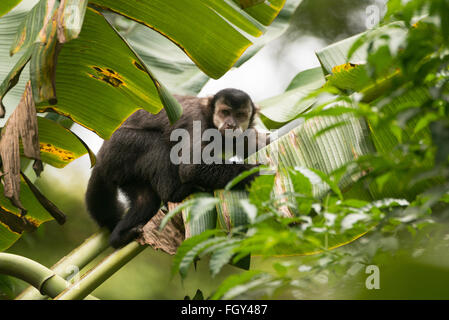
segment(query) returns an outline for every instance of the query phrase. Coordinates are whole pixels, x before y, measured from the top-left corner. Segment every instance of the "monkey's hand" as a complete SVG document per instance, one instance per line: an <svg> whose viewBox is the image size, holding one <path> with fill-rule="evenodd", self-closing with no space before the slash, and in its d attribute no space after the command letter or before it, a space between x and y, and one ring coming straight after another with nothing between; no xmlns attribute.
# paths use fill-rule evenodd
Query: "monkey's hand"
<svg viewBox="0 0 449 320"><path fill-rule="evenodd" d="M238 190L244 190L251 185L254 180L259 176L260 176L260 171L256 171L243 179L234 186L233 189ZM260 164L243 164L245 165L241 165L241 169L240 174L247 171L251 170L260 166Z"/></svg>

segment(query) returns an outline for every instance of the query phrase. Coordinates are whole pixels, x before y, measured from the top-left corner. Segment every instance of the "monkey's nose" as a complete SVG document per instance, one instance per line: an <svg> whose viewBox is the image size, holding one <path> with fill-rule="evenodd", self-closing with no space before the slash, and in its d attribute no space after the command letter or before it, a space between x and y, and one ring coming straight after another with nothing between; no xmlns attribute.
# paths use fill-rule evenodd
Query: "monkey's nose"
<svg viewBox="0 0 449 320"><path fill-rule="evenodd" d="M226 123L225 125L225 129L229 129L234 130L238 127L234 124L230 123Z"/></svg>

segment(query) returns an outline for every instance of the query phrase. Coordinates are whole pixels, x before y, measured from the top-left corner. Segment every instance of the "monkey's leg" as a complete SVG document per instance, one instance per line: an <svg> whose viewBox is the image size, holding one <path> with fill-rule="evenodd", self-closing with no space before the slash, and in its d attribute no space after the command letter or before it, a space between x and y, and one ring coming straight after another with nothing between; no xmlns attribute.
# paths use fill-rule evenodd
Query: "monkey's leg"
<svg viewBox="0 0 449 320"><path fill-rule="evenodd" d="M176 203L181 202L187 197L193 193L200 191L203 191L198 189L194 186L190 184L182 184L172 193L168 199L169 202L173 202Z"/></svg>
<svg viewBox="0 0 449 320"><path fill-rule="evenodd" d="M101 227L107 227L111 232L120 220L124 210L123 206L117 201L117 186L109 179L104 178L104 175L97 165L93 170L88 185L86 196L86 202L87 208L90 214Z"/></svg>
<svg viewBox="0 0 449 320"><path fill-rule="evenodd" d="M123 190L130 200L130 207L127 213L114 229L110 238L110 245L116 248L124 246L135 239L140 235L142 227L155 215L160 207L161 201L155 192L149 186L134 186L132 187L122 187Z"/></svg>

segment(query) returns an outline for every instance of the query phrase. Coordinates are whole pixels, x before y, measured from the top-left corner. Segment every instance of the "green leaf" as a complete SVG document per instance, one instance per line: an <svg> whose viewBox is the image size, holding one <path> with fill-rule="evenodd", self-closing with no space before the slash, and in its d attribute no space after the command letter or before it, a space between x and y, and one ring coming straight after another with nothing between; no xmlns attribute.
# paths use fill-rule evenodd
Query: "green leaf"
<svg viewBox="0 0 449 320"><path fill-rule="evenodd" d="M292 181L293 187L295 192L301 194L305 196L310 197L312 196L312 185L309 178L308 178L302 173L298 170L290 170L289 174Z"/></svg>
<svg viewBox="0 0 449 320"><path fill-rule="evenodd" d="M247 49L234 66L238 67L240 66L252 57L264 46L268 43L280 37L289 27L291 18L298 7L301 4L302 0L288 0L285 4L274 21L270 25L267 29L263 36L255 39L253 41L254 44Z"/></svg>
<svg viewBox="0 0 449 320"><path fill-rule="evenodd" d="M139 69L144 70L149 76L152 80L156 88L157 92L166 112L168 118L171 124L172 124L180 118L183 110L180 104L171 94L165 87L162 83L161 84L152 73L134 50L130 46L129 48L133 54L139 59L140 65ZM123 42L127 43L125 39L118 33L121 38Z"/></svg>
<svg viewBox="0 0 449 320"><path fill-rule="evenodd" d="M249 199L251 203L259 207L270 198L272 193L274 184L275 177L272 173L271 175L262 175L256 178L250 187L249 192Z"/></svg>
<svg viewBox="0 0 449 320"><path fill-rule="evenodd" d="M30 48L21 55L16 55L10 58L9 49L14 40L17 29L26 14L22 11L14 10L0 19L0 30L2 30L2 35L0 38L0 79L1 83L0 88L1 103L4 107L6 112L4 119L0 120L0 126L3 126L10 115L18 104L22 96L25 89L25 86L29 79L29 69L26 63L29 59L32 48ZM19 72L23 68L22 75L19 79ZM17 85L13 86L16 82L17 80Z"/></svg>
<svg viewBox="0 0 449 320"><path fill-rule="evenodd" d="M44 22L50 20L53 14L54 8L55 10L56 1L53 0L49 1L44 0L40 0L26 15L25 19L23 19L16 33L15 39L11 45L10 54L13 55L18 52L22 49L25 49L33 45L37 41L39 41L40 33L44 25ZM44 29L43 38L46 33Z"/></svg>
<svg viewBox="0 0 449 320"><path fill-rule="evenodd" d="M332 75L328 77L327 81L326 86L333 86L342 90L361 91L371 84L373 84L367 73L365 65L349 65L348 69L343 68L339 71L336 71L334 66L334 71Z"/></svg>
<svg viewBox="0 0 449 320"><path fill-rule="evenodd" d="M45 13L49 15L45 17L46 20L41 22L45 25L39 33L38 39L34 45L30 63L30 76L34 100L37 106L42 103L46 103L53 105L57 103L55 84L55 70L60 46L57 40L57 28L56 19L58 12L58 8L59 2L54 1L53 6L47 8L48 12ZM49 5L53 2L49 0ZM29 27L28 24L25 28Z"/></svg>
<svg viewBox="0 0 449 320"><path fill-rule="evenodd" d="M88 153L90 154L92 166L95 162L95 157L91 150L72 132L53 121L42 117L38 117L39 139L42 161L57 168L62 168L74 160Z"/></svg>
<svg viewBox="0 0 449 320"><path fill-rule="evenodd" d="M268 129L275 129L280 127L284 124L296 118L303 113L315 102L315 98L308 98L311 93L324 85L325 81L321 68L314 68L300 73L292 80L286 92L280 95L258 102L261 108L260 112L264 123Z"/></svg>
<svg viewBox="0 0 449 320"><path fill-rule="evenodd" d="M168 118L171 124L177 121L181 116L183 112L182 106L180 104L162 84L153 77L152 77L157 89L160 98L166 112ZM148 69L148 73L150 73Z"/></svg>
<svg viewBox="0 0 449 320"><path fill-rule="evenodd" d="M133 21L127 20L123 17L113 15L114 19L110 18L114 25L118 27L121 34L130 44L148 67L150 68L155 75L167 88L171 92L178 94L196 96L210 78L201 71L188 57L182 50L169 40L155 31Z"/></svg>
<svg viewBox="0 0 449 320"><path fill-rule="evenodd" d="M209 239L200 243L199 243L193 247L186 253L181 261L180 260L179 267L179 272L182 278L186 278L187 272L190 266L194 261L195 258L204 250L208 247L221 242L225 240L227 238L221 237L215 237L210 239Z"/></svg>
<svg viewBox="0 0 449 320"><path fill-rule="evenodd" d="M35 197L38 201L55 220L61 225L65 224L66 219L66 215L52 202L43 195L40 191L22 171L21 175L25 182L32 192Z"/></svg>
<svg viewBox="0 0 449 320"><path fill-rule="evenodd" d="M159 95L166 96L164 101L172 101L167 92L161 87L157 88L153 81L153 77L138 57L109 24L100 13L88 8L86 14L83 28L78 38L66 43L59 54L56 75L56 88L58 103L54 106L41 106L37 109L42 112L49 110L68 116L74 121L95 132L106 139L119 127L124 120L137 110L142 108L155 114L163 107ZM171 115L180 114L175 111Z"/></svg>
<svg viewBox="0 0 449 320"><path fill-rule="evenodd" d="M381 35L386 35L394 40L391 45L398 42L406 35L406 31L402 28L402 24L394 22L381 27L358 34L330 45L329 46L317 51L316 54L326 74L333 74L333 67L344 65L348 63L357 65L365 63L368 58L368 49L384 44ZM369 43L374 40L374 44Z"/></svg>
<svg viewBox="0 0 449 320"><path fill-rule="evenodd" d="M246 191L238 191L216 190L214 195L220 200L217 206L217 212L219 225L223 230L231 231L235 228L240 226L244 226L248 224L248 217L245 211L240 204L240 200L245 199L249 196Z"/></svg>
<svg viewBox="0 0 449 320"><path fill-rule="evenodd" d="M253 155L249 157L248 162L256 159L261 163L269 163L275 168L289 168L302 167L308 169L318 169L327 175L361 156L374 152L374 147L365 122L349 113L337 116L316 117L309 119ZM318 183L313 183L313 196L320 198L330 190L328 185L318 179ZM360 175L344 174L339 187L343 189L357 181ZM288 177L282 175L279 192L292 191ZM341 125L316 137L316 134L333 125L341 122L345 119L345 125Z"/></svg>
<svg viewBox="0 0 449 320"><path fill-rule="evenodd" d="M321 171L314 169L309 169L311 170L319 176L335 193L340 198L338 199L343 200L343 196L341 191L338 186L338 182L334 181Z"/></svg>
<svg viewBox="0 0 449 320"><path fill-rule="evenodd" d="M197 95L210 78L200 70L178 46L162 35L155 31L133 21L117 15L111 15L108 19L116 26L121 34L130 44L146 64L163 84L173 93L185 95ZM292 0L285 4L278 16L271 25L267 28L263 36L253 39L254 44L247 49L234 66L239 67L258 52L265 44L281 36L288 28L290 18L302 0Z"/></svg>
<svg viewBox="0 0 449 320"><path fill-rule="evenodd" d="M228 244L227 242L226 246L223 247L214 251L211 257L209 262L211 274L214 277L220 272L224 265L225 265L230 262L235 253L235 251L234 251L238 246L238 244Z"/></svg>
<svg viewBox="0 0 449 320"><path fill-rule="evenodd" d="M233 260L230 263L230 265L245 270L249 270L251 265L251 256L252 255L248 254L244 256L234 256Z"/></svg>
<svg viewBox="0 0 449 320"><path fill-rule="evenodd" d="M126 1L122 0L93 0L93 4L120 14L158 31L182 48L197 65L202 70L212 78L218 78L231 68L246 49L251 45L251 41L246 38L237 28L253 36L260 36L262 32L258 24L248 19L247 14L236 6L231 5L229 1L219 0L208 1L204 0L192 0L187 2L182 0L173 0L169 2L161 0ZM271 23L283 6L284 2L275 1L277 4L267 5L263 4L247 9L248 14L263 24ZM184 27L180 27L179 22L182 22ZM220 46L216 45L219 38Z"/></svg>
<svg viewBox="0 0 449 320"><path fill-rule="evenodd" d="M246 214L248 219L249 223L253 224L255 221L257 214L257 207L249 202L249 199L244 199L240 200L240 205Z"/></svg>
<svg viewBox="0 0 449 320"><path fill-rule="evenodd" d="M264 2L266 0L239 0L242 8L248 8Z"/></svg>
<svg viewBox="0 0 449 320"><path fill-rule="evenodd" d="M4 15L10 11L18 4L23 0L2 0L2 3L0 7L0 17Z"/></svg>
<svg viewBox="0 0 449 320"><path fill-rule="evenodd" d="M194 261L195 257L208 247L223 240L223 237L216 238L210 238L220 233L220 230L206 230L206 231L198 235L192 237L185 240L178 249L176 254L173 260L172 270L172 274L179 272L182 278L185 278L188 269L192 262Z"/></svg>
<svg viewBox="0 0 449 320"><path fill-rule="evenodd" d="M409 91L407 93L393 99L381 109L385 116L390 116L395 114L400 111L403 106L419 106L429 98L427 90L423 88L417 88ZM370 128L374 144L377 150L383 153L389 153L398 144L398 140L397 136L394 132L393 126L375 125L368 120L369 128ZM430 130L421 130L421 126L419 126L419 132L415 132L415 128L419 123L420 119L412 119L406 126L405 130L399 129L401 135L408 140L414 133L417 137L426 138L430 137Z"/></svg>
<svg viewBox="0 0 449 320"><path fill-rule="evenodd" d="M249 34L254 37L261 36L263 28L259 25L244 12L240 11L232 2L228 2L221 0L202 0L204 4L208 6L234 26Z"/></svg>
<svg viewBox="0 0 449 320"><path fill-rule="evenodd" d="M26 82L28 81L28 66L25 65L33 48L31 45L23 54L9 57L9 49L14 40L17 29L21 22L26 16L23 8L9 13L0 19L0 28L2 32L0 39L0 79L3 83L1 88L3 96L5 92L5 87L19 80L15 87L14 86L2 100L6 107L6 116L0 125L3 126L6 120L15 109L24 91ZM21 202L28 212L26 216L21 217L20 212L3 194L3 185L0 189L0 251L4 250L13 244L21 235L25 231L31 231L38 227L41 223L53 219L35 197L33 193L22 178L20 185L21 193L20 198ZM47 119L38 117L39 135L41 141L47 141L56 147L69 151L76 158L86 153L86 149L77 137L65 129ZM53 158L49 153L41 150L41 155L43 160L57 167L62 167L71 161L71 159L62 160L57 158ZM22 75L19 79L19 71L23 69ZM51 140L46 138L51 136Z"/></svg>
<svg viewBox="0 0 449 320"><path fill-rule="evenodd" d="M33 193L23 179L21 179L20 186L20 199L22 204L28 211L26 215L22 217L18 208L11 204L11 202L4 195L3 185L0 184L0 251L4 251L20 238L24 231L33 231L44 222L49 221L53 219L47 211L39 202L35 197Z"/></svg>
<svg viewBox="0 0 449 320"><path fill-rule="evenodd" d="M43 6L42 2L32 9L25 20L24 30L32 30L29 36L30 41L35 38L35 42L31 58L30 69L30 75L34 98L36 105L45 104L53 105L57 103L55 84L55 71L59 52L62 44L77 37L81 30L87 5L87 0L64 0L60 2L52 0L46 2L45 12L40 11ZM20 39L17 46L14 50L20 49ZM31 21L27 20L30 16L34 19ZM40 29L39 34L35 34Z"/></svg>
<svg viewBox="0 0 449 320"><path fill-rule="evenodd" d="M13 244L21 237L21 233L19 232L14 232L5 220L5 217L2 216L2 220L0 223L0 252L4 251L10 247ZM1 212L1 215L4 215L4 212Z"/></svg>
<svg viewBox="0 0 449 320"><path fill-rule="evenodd" d="M299 87L305 86L313 82L324 83L324 75L323 70L320 66L315 68L309 69L298 73L291 81L286 90L287 91L298 88Z"/></svg>
<svg viewBox="0 0 449 320"><path fill-rule="evenodd" d="M317 57L319 60L326 74L331 74L334 67L346 64L347 63L358 64L363 63L367 60L366 47L367 46L366 42L355 51L351 50L354 43L357 43L357 40L365 35L365 33L362 33L332 44L316 52ZM348 56L349 52L351 54L351 58L348 61Z"/></svg>
<svg viewBox="0 0 449 320"><path fill-rule="evenodd" d="M210 299L215 300L222 299L224 295L232 289L238 286L244 285L244 284L249 282L262 276L262 272L255 270L251 270L246 272L239 274L232 275L227 278L214 293Z"/></svg>
<svg viewBox="0 0 449 320"><path fill-rule="evenodd" d="M245 9L245 12L252 16L264 25L268 25L272 23L275 18L284 5L287 0L271 0L268 2L263 2ZM240 0L232 0L237 4Z"/></svg>
<svg viewBox="0 0 449 320"><path fill-rule="evenodd" d="M31 57L33 51L33 47L30 47L17 61L13 68L11 70L6 76L0 86L0 108L1 106L0 113L4 116L6 109L3 103L3 100L5 96L19 81L21 74Z"/></svg>
<svg viewBox="0 0 449 320"><path fill-rule="evenodd" d="M211 197L199 197L197 194L192 205L188 209L184 211L185 215L185 220L183 221L190 222L194 223L200 220L203 216L208 214L211 210L215 208L215 206L218 202L217 198Z"/></svg>
<svg viewBox="0 0 449 320"><path fill-rule="evenodd" d="M223 238L222 240L209 246L203 250L199 256L201 258L207 255L212 253L210 260L210 269L212 276L216 276L224 265L228 263L236 267L241 268L247 270L249 269L250 259L249 255L235 263L231 260L234 255L233 251L238 245L242 240L238 238Z"/></svg>
<svg viewBox="0 0 449 320"><path fill-rule="evenodd" d="M183 217L190 214L189 212L197 208L195 216L195 219L189 221L185 223L186 234L186 238L200 234L206 230L215 229L217 225L217 214L215 208L210 208L206 209L196 206L192 206L183 210Z"/></svg>
<svg viewBox="0 0 449 320"><path fill-rule="evenodd" d="M164 228L167 222L176 214L182 212L185 228L185 234L187 238L200 234L204 231L216 228L217 214L216 216L215 205L217 204L218 200L205 193L197 193L190 196L181 204L167 214L163 219L160 225L160 231Z"/></svg>
<svg viewBox="0 0 449 320"><path fill-rule="evenodd" d="M139 59L110 26L101 15L90 8L86 14L85 24L80 38L69 42L64 47L58 59L58 67L56 71L56 89L59 101L56 106L39 105L38 111L54 110L63 115L70 116L73 120L94 131L104 138L108 138L117 127L130 115L138 109L143 108L151 112L158 112L162 107L158 91L150 75ZM16 106L24 89L24 81L27 77L27 66L23 72L18 86L12 89L6 97L7 116L11 111L7 109ZM14 33L18 23L24 18L24 13L12 13L3 18L0 22L8 32ZM24 28L27 21L32 25L28 28L33 29L37 23L33 18L42 17L44 13L36 14L46 8L40 3L30 11L20 28ZM0 55L10 60L12 64L17 62L16 58L9 59L4 48L14 40L8 35L5 39L4 47L0 45ZM32 31L23 33L28 36L25 40L25 45L31 33L37 37L38 30ZM170 101L168 93L161 88L161 95ZM25 61L27 56L23 56L24 61L18 62L19 67ZM91 46L92 41L98 44ZM110 51L111 45L115 51ZM180 114L175 111L173 115Z"/></svg>

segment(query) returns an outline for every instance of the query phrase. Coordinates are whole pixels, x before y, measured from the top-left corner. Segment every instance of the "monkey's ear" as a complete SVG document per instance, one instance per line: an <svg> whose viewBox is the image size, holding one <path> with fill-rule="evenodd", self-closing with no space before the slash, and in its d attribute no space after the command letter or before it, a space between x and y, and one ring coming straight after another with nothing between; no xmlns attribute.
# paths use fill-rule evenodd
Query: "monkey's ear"
<svg viewBox="0 0 449 320"><path fill-rule="evenodd" d="M261 110L260 106L254 103L253 102L254 110L254 114L255 116L259 116L260 114L260 110Z"/></svg>
<svg viewBox="0 0 449 320"><path fill-rule="evenodd" d="M211 110L212 105L211 101L212 102L213 97L209 96L207 97L199 98L200 106L205 109L207 110Z"/></svg>

